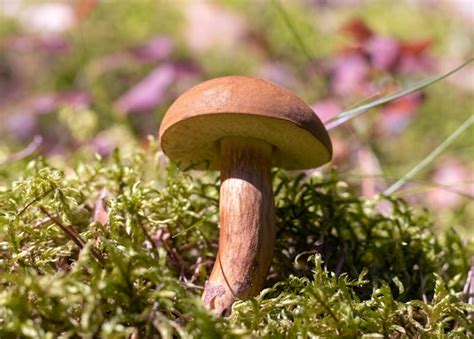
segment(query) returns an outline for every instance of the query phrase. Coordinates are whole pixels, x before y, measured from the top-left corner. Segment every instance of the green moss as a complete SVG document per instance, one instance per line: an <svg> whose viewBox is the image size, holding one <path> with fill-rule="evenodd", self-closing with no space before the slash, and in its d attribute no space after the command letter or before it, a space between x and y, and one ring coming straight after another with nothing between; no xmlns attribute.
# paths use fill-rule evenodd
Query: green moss
<svg viewBox="0 0 474 339"><path fill-rule="evenodd" d="M307 176L290 176L282 172L274 172L274 189L276 198L278 235L274 262L264 291L256 298L235 304L232 316L226 319L217 317L206 311L200 301L201 289L209 273L217 248L218 182L216 174L190 176L171 166L163 168L161 155L152 142L150 149L122 159L117 151L109 162L99 159L71 168L54 169L42 157L21 166L17 163L4 166L2 171L17 170L14 182L10 176L0 176L0 337L121 337L135 333L140 337L179 337L262 336L272 337L319 336L353 336L371 334L439 337L448 332L465 338L473 329L466 316L470 306L459 300L468 269L468 258L473 252L473 243L465 244L453 230L436 236L431 229L431 222L426 212L414 210L401 200L382 197L366 201L354 195L335 173ZM101 191L105 193L109 223L102 225L93 216ZM84 245L81 251L62 227L73 228ZM386 213L378 212L385 205Z"/></svg>

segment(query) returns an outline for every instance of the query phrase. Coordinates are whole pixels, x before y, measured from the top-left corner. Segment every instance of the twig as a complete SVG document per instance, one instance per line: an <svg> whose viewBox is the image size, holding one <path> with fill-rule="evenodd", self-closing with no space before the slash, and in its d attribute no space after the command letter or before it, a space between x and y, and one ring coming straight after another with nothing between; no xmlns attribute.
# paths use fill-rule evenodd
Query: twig
<svg viewBox="0 0 474 339"><path fill-rule="evenodd" d="M39 206L40 210L45 214L64 232L66 236L78 246L81 251L86 244L86 243L75 230L72 230L62 224L62 222L55 216L51 214L47 211L45 207ZM105 260L103 256L93 247L91 247L91 253L99 262L103 266L105 266Z"/></svg>
<svg viewBox="0 0 474 339"><path fill-rule="evenodd" d="M157 252L158 250L157 246L163 246L166 251L168 256L171 261L179 271L180 277L185 277L184 272L184 261L168 242L170 238L170 233L166 232L162 229L159 229L157 233L156 238L161 242L157 245L155 241L152 241L152 245ZM147 234L145 230L143 231ZM150 237L150 239L154 239Z"/></svg>
<svg viewBox="0 0 474 339"><path fill-rule="evenodd" d="M187 288L192 289L204 290L204 287L199 285L194 284L190 282L183 281L183 283Z"/></svg>
<svg viewBox="0 0 474 339"><path fill-rule="evenodd" d="M74 234L76 232L73 232L65 226L54 216L47 211L43 206L39 206L40 210L50 218L56 225L60 227L61 230L65 233L67 237L71 240L82 250L85 244L85 242L79 237Z"/></svg>
<svg viewBox="0 0 474 339"><path fill-rule="evenodd" d="M17 213L17 217L21 216L30 206L37 202L45 197L55 189L55 187L53 186L41 196L36 198L31 201L21 210Z"/></svg>
<svg viewBox="0 0 474 339"><path fill-rule="evenodd" d="M48 217L45 218L37 222L31 226L33 229L36 228L40 228L49 223L54 222ZM58 217L60 215L56 213L57 214L53 214L54 217Z"/></svg>
<svg viewBox="0 0 474 339"><path fill-rule="evenodd" d="M159 256L159 253L158 248L155 242L152 238L148 233L144 226L142 221L142 217L139 215L137 215L137 222L142 231L146 238L150 243L154 250L157 257Z"/></svg>

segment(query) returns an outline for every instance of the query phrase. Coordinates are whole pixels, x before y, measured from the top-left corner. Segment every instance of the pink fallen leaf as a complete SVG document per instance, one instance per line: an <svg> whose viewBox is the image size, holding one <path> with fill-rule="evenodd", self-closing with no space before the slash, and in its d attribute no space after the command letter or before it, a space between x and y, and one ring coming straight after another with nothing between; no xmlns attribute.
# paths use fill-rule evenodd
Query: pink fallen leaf
<svg viewBox="0 0 474 339"><path fill-rule="evenodd" d="M147 76L131 88L116 101L115 108L119 114L138 113L148 112L163 103L169 97L175 93L169 91L172 84L173 89L183 91L195 84L196 76L200 74L200 69L190 62L185 63L165 63L157 67Z"/></svg>
<svg viewBox="0 0 474 339"><path fill-rule="evenodd" d="M166 60L174 49L174 44L167 36L155 36L141 44L131 47L125 51L114 52L101 57L93 62L92 67L96 76L99 76L100 74L119 69L128 65L138 63L153 63L159 61Z"/></svg>
<svg viewBox="0 0 474 339"><path fill-rule="evenodd" d="M29 112L34 115L39 115L51 112L55 110L57 106L58 101L57 100L57 93L50 93L36 97L29 101L26 105Z"/></svg>
<svg viewBox="0 0 474 339"><path fill-rule="evenodd" d="M176 72L174 66L169 63L164 63L156 68L146 77L130 89L117 100L115 104L115 108L120 114L125 115L132 112L143 112L148 111L156 107L165 100L166 91L176 78Z"/></svg>
<svg viewBox="0 0 474 339"><path fill-rule="evenodd" d="M372 30L368 26L365 22L360 19L353 19L345 24L340 30L343 33L354 38L357 42L362 43L369 39L373 34Z"/></svg>
<svg viewBox="0 0 474 339"><path fill-rule="evenodd" d="M82 91L67 91L65 92L59 92L57 95L57 101L60 106L66 106L76 108L85 108L89 106L91 102L91 98L88 92Z"/></svg>
<svg viewBox="0 0 474 339"><path fill-rule="evenodd" d="M406 41L401 43L401 50L399 63L397 68L399 72L408 74L418 72L426 72L434 70L435 63L433 59L428 52L432 45L432 41L429 39L424 39L422 40Z"/></svg>
<svg viewBox="0 0 474 339"><path fill-rule="evenodd" d="M370 72L370 67L366 59L360 55L346 55L338 58L334 64L332 72L331 85L335 93L342 96L353 95L366 95L369 91L370 86L367 79Z"/></svg>
<svg viewBox="0 0 474 339"><path fill-rule="evenodd" d="M23 105L15 108L8 115L5 123L7 131L21 139L30 137L36 131L38 116L53 112L64 106L76 108L85 108L90 104L91 100L90 95L83 91L66 91L68 92L49 93L32 98Z"/></svg>
<svg viewBox="0 0 474 339"><path fill-rule="evenodd" d="M371 63L375 68L387 71L393 70L397 63L401 48L399 42L393 38L377 36L375 36L368 40L366 44L365 48L368 53Z"/></svg>
<svg viewBox="0 0 474 339"><path fill-rule="evenodd" d="M427 72L432 71L435 67L435 60L431 56L427 55L416 56L410 55L403 55L400 59L399 64L397 68L398 72L405 74L410 74L422 72Z"/></svg>
<svg viewBox="0 0 474 339"><path fill-rule="evenodd" d="M130 49L130 53L138 60L141 61L150 62L162 60L170 55L174 47L173 42L169 38L160 36L161 37L155 37L149 40L145 44Z"/></svg>
<svg viewBox="0 0 474 339"><path fill-rule="evenodd" d="M98 198L96 201L94 211L94 215L93 219L94 221L99 223L104 226L107 225L109 220L106 206L105 202L106 198L109 193L107 189L105 188L103 189L102 189Z"/></svg>
<svg viewBox="0 0 474 339"><path fill-rule="evenodd" d="M105 134L106 135L104 135L100 133L92 139L90 140L89 145L92 147L93 151L103 157L106 157L110 155L114 150L117 147L118 143L112 138Z"/></svg>
<svg viewBox="0 0 474 339"><path fill-rule="evenodd" d="M5 44L10 51L15 52L26 53L30 53L45 52L51 54L64 54L70 50L70 45L69 41L65 38L57 35L37 36L19 35L11 37L5 41Z"/></svg>
<svg viewBox="0 0 474 339"><path fill-rule="evenodd" d="M25 114L21 111L17 110L8 115L5 124L6 131L10 133L18 139L25 141L29 139L33 135L36 133L37 125L37 117L27 114Z"/></svg>
<svg viewBox="0 0 474 339"><path fill-rule="evenodd" d="M31 114L35 115L39 115L48 113L58 109L61 106L67 106L77 108L82 108L87 107L90 103L91 99L88 93L80 90L76 91L67 91L63 92L51 93L46 94L35 97L27 102L25 106L25 111Z"/></svg>

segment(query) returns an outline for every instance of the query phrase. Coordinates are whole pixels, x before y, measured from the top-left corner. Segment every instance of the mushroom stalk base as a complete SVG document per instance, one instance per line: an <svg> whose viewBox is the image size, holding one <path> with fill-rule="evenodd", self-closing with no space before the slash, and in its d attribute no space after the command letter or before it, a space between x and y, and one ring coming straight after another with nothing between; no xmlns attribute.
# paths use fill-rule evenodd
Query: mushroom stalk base
<svg viewBox="0 0 474 339"><path fill-rule="evenodd" d="M254 296L259 293L262 288L272 261L275 238L275 212L271 178L271 159L272 147L269 143L256 139L236 137L226 137L221 142L221 177L220 200L220 226L219 247L216 261L204 291L203 299L207 307L216 310L218 314L229 315L233 302L237 299L244 299Z"/></svg>

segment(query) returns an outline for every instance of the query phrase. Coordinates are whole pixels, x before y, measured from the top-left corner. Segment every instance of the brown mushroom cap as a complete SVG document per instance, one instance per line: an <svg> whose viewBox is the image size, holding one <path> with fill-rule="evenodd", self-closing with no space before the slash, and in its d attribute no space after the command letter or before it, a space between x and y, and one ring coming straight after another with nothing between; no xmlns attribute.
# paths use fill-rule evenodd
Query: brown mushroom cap
<svg viewBox="0 0 474 339"><path fill-rule="evenodd" d="M168 157L183 167L191 166L196 169L211 169L218 170L220 162L219 141L226 136L239 136L264 140L274 146L272 161L274 166L292 170L314 168L328 162L332 156L332 145L328 134L322 122L309 106L285 89L271 82L242 76L228 76L210 80L197 85L184 93L173 103L166 113L161 124L159 135L162 149Z"/></svg>

